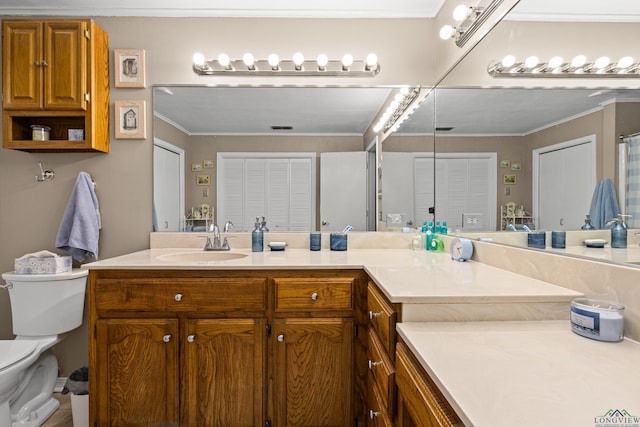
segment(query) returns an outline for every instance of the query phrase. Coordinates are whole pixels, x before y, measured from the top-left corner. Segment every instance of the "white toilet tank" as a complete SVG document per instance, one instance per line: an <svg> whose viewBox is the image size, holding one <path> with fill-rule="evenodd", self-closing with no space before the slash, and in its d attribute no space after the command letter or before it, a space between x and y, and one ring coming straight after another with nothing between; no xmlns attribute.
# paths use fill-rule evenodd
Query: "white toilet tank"
<svg viewBox="0 0 640 427"><path fill-rule="evenodd" d="M75 329L82 324L88 270L75 269L66 273L33 275L27 274L3 273L2 278L6 281L10 299L14 334L22 336L36 336L57 335Z"/></svg>

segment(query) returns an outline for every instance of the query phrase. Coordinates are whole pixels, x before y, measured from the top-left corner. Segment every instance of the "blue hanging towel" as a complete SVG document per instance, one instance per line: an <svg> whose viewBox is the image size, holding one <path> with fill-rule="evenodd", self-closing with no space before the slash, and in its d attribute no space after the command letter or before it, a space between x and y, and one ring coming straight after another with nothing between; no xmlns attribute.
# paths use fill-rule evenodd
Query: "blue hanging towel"
<svg viewBox="0 0 640 427"><path fill-rule="evenodd" d="M620 212L615 188L613 182L609 179L603 179L596 187L593 196L589 212L592 224L596 229L602 229L606 228L606 222L611 219L616 217Z"/></svg>
<svg viewBox="0 0 640 427"><path fill-rule="evenodd" d="M94 184L89 174L85 172L80 172L73 189L59 228L56 240L56 248L63 250L79 261L84 261L91 258L98 259L98 249L99 231L101 227L101 220L98 201L94 188Z"/></svg>

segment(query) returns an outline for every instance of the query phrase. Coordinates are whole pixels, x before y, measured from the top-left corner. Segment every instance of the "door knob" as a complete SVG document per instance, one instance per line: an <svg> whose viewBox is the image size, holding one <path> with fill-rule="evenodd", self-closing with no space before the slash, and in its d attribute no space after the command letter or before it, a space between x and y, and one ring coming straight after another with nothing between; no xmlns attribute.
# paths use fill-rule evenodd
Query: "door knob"
<svg viewBox="0 0 640 427"><path fill-rule="evenodd" d="M369 319L372 320L375 318L380 317L378 316L382 315L382 312L377 312L369 311Z"/></svg>
<svg viewBox="0 0 640 427"><path fill-rule="evenodd" d="M323 226L329 225L329 222L323 220L321 223Z"/></svg>
<svg viewBox="0 0 640 427"><path fill-rule="evenodd" d="M313 292L311 295L311 299L314 301L317 301L318 297L318 293L317 292Z"/></svg>
<svg viewBox="0 0 640 427"><path fill-rule="evenodd" d="M187 341L190 343L194 342L195 340L195 335L190 335L187 337Z"/></svg>
<svg viewBox="0 0 640 427"><path fill-rule="evenodd" d="M176 294L174 298L176 302L177 300L178 302L181 301L183 296L181 296L183 295L179 293L177 294Z"/></svg>
<svg viewBox="0 0 640 427"><path fill-rule="evenodd" d="M369 369L372 370L373 368L382 364L382 361L378 362L375 362L371 360L369 360L368 363Z"/></svg>
<svg viewBox="0 0 640 427"><path fill-rule="evenodd" d="M282 334L278 335L277 338L278 342L284 342L284 335Z"/></svg>
<svg viewBox="0 0 640 427"><path fill-rule="evenodd" d="M171 338L171 335L169 334L163 336L163 342L167 343L170 342Z"/></svg>

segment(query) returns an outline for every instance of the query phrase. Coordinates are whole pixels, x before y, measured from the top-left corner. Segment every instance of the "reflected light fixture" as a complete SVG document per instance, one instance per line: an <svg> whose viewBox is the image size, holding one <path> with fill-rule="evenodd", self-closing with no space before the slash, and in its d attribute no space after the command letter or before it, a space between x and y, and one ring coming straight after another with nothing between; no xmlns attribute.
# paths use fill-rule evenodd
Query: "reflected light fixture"
<svg viewBox="0 0 640 427"><path fill-rule="evenodd" d="M593 61L589 61L584 55L577 55L567 62L560 56L553 57L546 62L542 62L535 56L531 56L519 63L513 55L507 55L500 61L492 61L486 70L492 77L514 77L581 78L640 78L640 63L636 62L632 57L628 56L621 58L616 62L612 62L610 58L606 56L600 57Z"/></svg>
<svg viewBox="0 0 640 427"><path fill-rule="evenodd" d="M441 39L445 40L450 39L454 39L455 43L458 47L463 47L480 27L501 4L504 0L493 0L485 7L475 7L462 4L457 6L453 12L453 20L457 22L456 26L450 25L444 25L440 30L439 35Z"/></svg>
<svg viewBox="0 0 640 427"><path fill-rule="evenodd" d="M389 104L385 112L379 119L373 129L376 133L381 131L386 132L390 131L395 131L406 118L415 111L415 108L409 111L410 108L420 93L420 86L415 87L402 87Z"/></svg>
<svg viewBox="0 0 640 427"><path fill-rule="evenodd" d="M297 52L289 59L282 59L275 53L270 54L267 59L257 59L250 53L245 53L241 59L232 59L225 53L219 54L217 58L208 60L200 52L193 55L192 69L197 75L258 76L313 76L346 77L375 77L380 71L380 65L376 54L371 53L362 60L356 60L352 55L347 53L339 60L330 60L326 54L319 54L315 60L307 60L301 52Z"/></svg>

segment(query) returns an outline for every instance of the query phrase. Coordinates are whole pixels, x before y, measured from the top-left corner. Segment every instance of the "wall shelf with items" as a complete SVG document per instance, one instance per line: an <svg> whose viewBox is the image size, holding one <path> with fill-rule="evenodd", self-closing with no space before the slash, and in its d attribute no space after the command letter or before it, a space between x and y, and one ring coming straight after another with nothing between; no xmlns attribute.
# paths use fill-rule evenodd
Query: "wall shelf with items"
<svg viewBox="0 0 640 427"><path fill-rule="evenodd" d="M525 225L530 229L534 231L535 227L533 221L533 217L531 213L525 211L523 207L516 208L514 204L507 204L507 206L501 206L501 230L507 230L511 224L516 230L522 230Z"/></svg>
<svg viewBox="0 0 640 427"><path fill-rule="evenodd" d="M210 227L213 223L213 209L205 204L196 208L192 207L186 215L185 220L184 231L204 232L209 231Z"/></svg>
<svg viewBox="0 0 640 427"><path fill-rule="evenodd" d="M46 152L109 152L109 58L108 35L90 19L12 19L3 21L3 147L25 151ZM47 141L32 134L32 125L44 126L50 129ZM70 138L70 129L81 134Z"/></svg>

